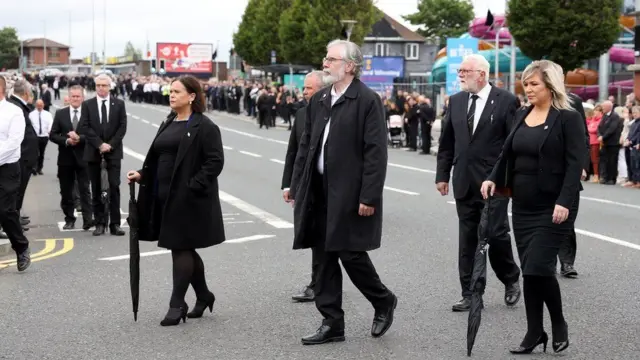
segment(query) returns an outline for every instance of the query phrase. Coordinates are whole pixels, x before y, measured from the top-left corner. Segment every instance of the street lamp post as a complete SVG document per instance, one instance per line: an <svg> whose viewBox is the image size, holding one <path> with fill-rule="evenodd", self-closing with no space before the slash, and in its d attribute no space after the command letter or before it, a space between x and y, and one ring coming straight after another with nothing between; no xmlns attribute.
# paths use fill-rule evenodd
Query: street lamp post
<svg viewBox="0 0 640 360"><path fill-rule="evenodd" d="M347 35L347 40L350 41L350 37L352 33L353 28L357 21L353 20L341 20L340 23L347 27L346 29Z"/></svg>

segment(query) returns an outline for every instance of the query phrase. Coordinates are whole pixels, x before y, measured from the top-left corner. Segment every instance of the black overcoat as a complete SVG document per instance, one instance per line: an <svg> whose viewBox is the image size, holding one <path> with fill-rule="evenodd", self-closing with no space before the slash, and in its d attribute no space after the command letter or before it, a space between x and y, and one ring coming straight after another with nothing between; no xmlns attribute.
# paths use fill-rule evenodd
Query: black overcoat
<svg viewBox="0 0 640 360"><path fill-rule="evenodd" d="M379 248L381 243L383 212L383 192L387 166L387 129L382 101L379 96L359 80L354 79L342 96L331 106L331 86L318 91L310 100L306 110L305 129L301 138L296 158L291 189L295 201L294 214L294 249L310 248L316 245L317 225L315 221L318 209L315 202L311 182L315 172L325 127L330 118L330 129L324 155L324 173L327 180L327 215L325 251L367 251ZM374 216L367 217L358 216L359 203L375 207Z"/></svg>
<svg viewBox="0 0 640 360"><path fill-rule="evenodd" d="M139 171L141 175L139 195L137 204L140 222L139 236L142 241L158 241L158 246L170 249L192 249L209 247L225 242L225 235L217 179L223 168L224 160L223 147L219 127L203 114L194 113L186 128L180 143L167 199L159 217L154 211L159 211L154 194L154 189L157 177L157 156L154 152L152 144L144 161L143 168ZM171 115L160 127L156 138L176 116Z"/></svg>

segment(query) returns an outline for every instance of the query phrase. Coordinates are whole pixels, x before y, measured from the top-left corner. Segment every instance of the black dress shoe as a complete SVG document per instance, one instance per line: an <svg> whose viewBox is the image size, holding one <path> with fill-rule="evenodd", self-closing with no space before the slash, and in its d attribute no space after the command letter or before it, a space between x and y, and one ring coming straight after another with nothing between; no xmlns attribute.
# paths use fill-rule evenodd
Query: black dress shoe
<svg viewBox="0 0 640 360"><path fill-rule="evenodd" d="M3 231L0 230L0 239L8 239L8 235Z"/></svg>
<svg viewBox="0 0 640 360"><path fill-rule="evenodd" d="M73 221L67 221L63 227L63 230L70 230L75 228L75 222Z"/></svg>
<svg viewBox="0 0 640 360"><path fill-rule="evenodd" d="M516 282L512 284L505 287L505 295L504 299L507 306L513 306L517 304L520 299L521 295L521 292L520 287L518 282L516 280Z"/></svg>
<svg viewBox="0 0 640 360"><path fill-rule="evenodd" d="M192 318L200 318L208 307L211 313L212 309L215 302L215 295L212 293L210 291L206 298L201 299L197 299L194 307L192 311L187 314L187 317Z"/></svg>
<svg viewBox="0 0 640 360"><path fill-rule="evenodd" d="M26 219L22 218L20 219L20 223L22 226L26 226L26 225L30 224L30 219Z"/></svg>
<svg viewBox="0 0 640 360"><path fill-rule="evenodd" d="M452 306L452 311L455 312L462 312L469 311L471 303L470 298L464 297Z"/></svg>
<svg viewBox="0 0 640 360"><path fill-rule="evenodd" d="M296 302L307 302L314 301L315 297L314 290L307 286L300 292L301 293L292 296L292 300Z"/></svg>
<svg viewBox="0 0 640 360"><path fill-rule="evenodd" d="M561 274L563 277L570 278L575 278L579 275L573 266L574 265L568 264L562 264L561 269Z"/></svg>
<svg viewBox="0 0 640 360"><path fill-rule="evenodd" d="M125 231L121 229L122 228L118 225L110 225L110 234L116 236L123 236L125 235Z"/></svg>
<svg viewBox="0 0 640 360"><path fill-rule="evenodd" d="M546 332L543 332L536 342L534 344L530 345L524 345L522 344L516 348L513 348L508 351L513 354L531 354L534 349L539 345L542 344L543 346L543 352L547 352L546 351L548 340L548 336Z"/></svg>
<svg viewBox="0 0 640 360"><path fill-rule="evenodd" d="M186 319L188 310L187 304L185 304L181 307L177 308L170 308L167 313L165 317L160 324L162 326L174 326L179 324L181 320L186 323Z"/></svg>
<svg viewBox="0 0 640 360"><path fill-rule="evenodd" d="M553 341L552 346L555 353L557 353L561 352L565 350L569 347L568 329L568 325L565 321L563 328L561 330L560 334L556 334L555 330L553 336Z"/></svg>
<svg viewBox="0 0 640 360"><path fill-rule="evenodd" d="M323 324L323 325L319 327L315 333L306 336L301 339L302 345L313 345L322 344L330 342L340 342L345 341L344 328L332 327Z"/></svg>
<svg viewBox="0 0 640 360"><path fill-rule="evenodd" d="M381 311L376 311L373 321L371 331L371 335L374 337L380 337L384 335L391 326L393 322L394 316L394 312L397 305L397 297L393 294L393 302L391 306Z"/></svg>
<svg viewBox="0 0 640 360"><path fill-rule="evenodd" d="M17 268L19 272L25 271L30 265L31 263L31 259L30 257L31 253L29 248L28 248L21 253L17 254Z"/></svg>
<svg viewBox="0 0 640 360"><path fill-rule="evenodd" d="M82 229L85 231L89 230L91 227L95 226L95 222L92 220L89 221L85 221L84 220Z"/></svg>
<svg viewBox="0 0 640 360"><path fill-rule="evenodd" d="M95 229L93 232L93 236L99 236L105 233L105 225L100 224L96 224Z"/></svg>

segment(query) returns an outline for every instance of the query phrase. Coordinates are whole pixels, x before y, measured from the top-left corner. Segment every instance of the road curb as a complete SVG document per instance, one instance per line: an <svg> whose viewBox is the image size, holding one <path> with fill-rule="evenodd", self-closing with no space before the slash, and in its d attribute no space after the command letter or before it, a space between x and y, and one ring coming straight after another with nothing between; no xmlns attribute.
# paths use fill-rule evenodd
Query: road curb
<svg viewBox="0 0 640 360"><path fill-rule="evenodd" d="M4 239L0 239L0 257L9 254L12 250L11 245L9 240Z"/></svg>

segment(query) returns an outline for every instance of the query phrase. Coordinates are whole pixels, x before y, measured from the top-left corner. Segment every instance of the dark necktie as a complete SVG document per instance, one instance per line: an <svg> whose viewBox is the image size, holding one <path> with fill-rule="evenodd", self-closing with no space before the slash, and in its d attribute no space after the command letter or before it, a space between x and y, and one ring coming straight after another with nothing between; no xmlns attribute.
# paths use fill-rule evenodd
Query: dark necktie
<svg viewBox="0 0 640 360"><path fill-rule="evenodd" d="M74 115L72 121L73 130L75 131L77 128L78 123L78 119L77 115L78 111L77 109L74 109Z"/></svg>
<svg viewBox="0 0 640 360"><path fill-rule="evenodd" d="M107 114L106 101L108 100L102 100L101 112L102 116L102 123L103 129L106 129L107 124L108 120Z"/></svg>
<svg viewBox="0 0 640 360"><path fill-rule="evenodd" d="M41 112L39 112L39 135L42 135L42 125Z"/></svg>
<svg viewBox="0 0 640 360"><path fill-rule="evenodd" d="M467 122L469 134L469 137L473 135L474 122L476 107L476 101L479 97L479 96L475 94L471 96L472 99L472 103L467 114Z"/></svg>

